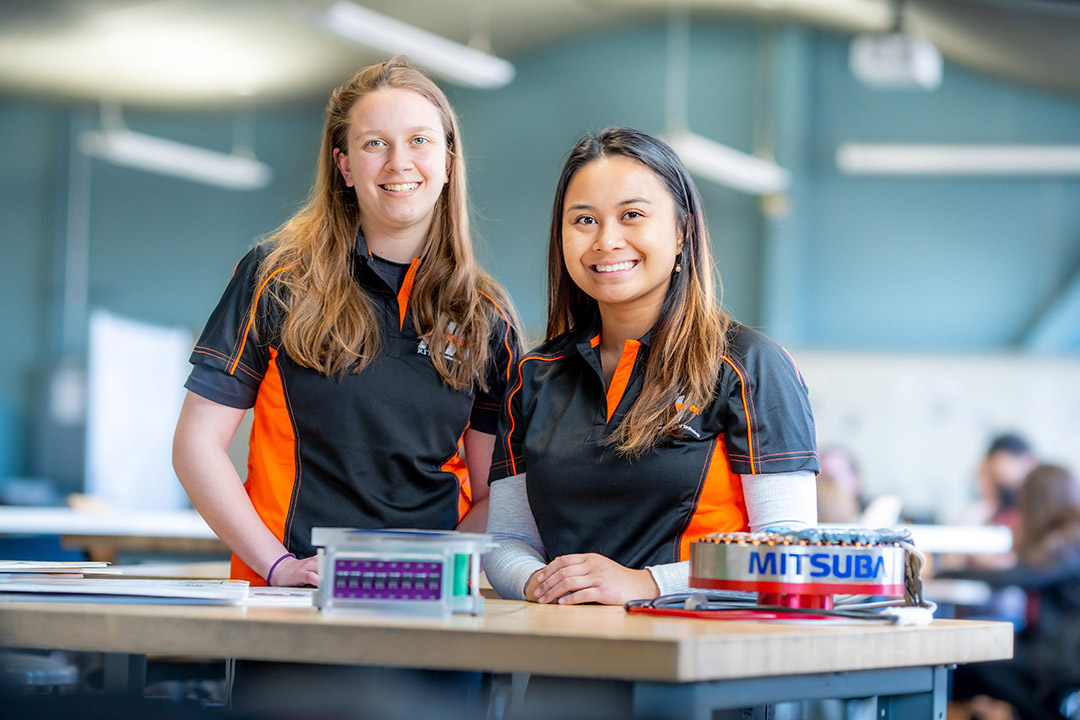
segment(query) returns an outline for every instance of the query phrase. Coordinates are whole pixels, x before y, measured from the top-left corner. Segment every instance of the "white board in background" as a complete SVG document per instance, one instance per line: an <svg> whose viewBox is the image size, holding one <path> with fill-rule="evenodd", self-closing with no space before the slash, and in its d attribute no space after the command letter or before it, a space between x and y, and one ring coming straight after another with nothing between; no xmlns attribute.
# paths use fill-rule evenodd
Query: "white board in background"
<svg viewBox="0 0 1080 720"><path fill-rule="evenodd" d="M905 516L911 514L945 523L956 522L975 495L975 471L992 436L1002 431L1017 431L1028 438L1041 460L1063 464L1080 473L1080 359L1036 357L1017 355L942 355L854 353L798 351L792 352L809 387L816 423L819 449L838 444L852 451L860 466L867 495L894 493L902 497Z"/></svg>
<svg viewBox="0 0 1080 720"><path fill-rule="evenodd" d="M163 327L123 318L99 310L92 312L90 320L88 374L86 492L117 510L172 510L188 507L187 497L172 468L171 457L172 438L185 392L183 385L189 371L188 359L193 341L190 331L180 328Z"/></svg>

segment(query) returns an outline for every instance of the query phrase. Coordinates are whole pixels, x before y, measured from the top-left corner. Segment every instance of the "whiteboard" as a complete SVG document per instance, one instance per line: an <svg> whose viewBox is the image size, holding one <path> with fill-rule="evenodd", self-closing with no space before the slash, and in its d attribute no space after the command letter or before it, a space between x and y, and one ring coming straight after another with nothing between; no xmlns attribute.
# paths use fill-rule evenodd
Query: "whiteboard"
<svg viewBox="0 0 1080 720"><path fill-rule="evenodd" d="M859 464L867 496L896 492L903 499L904 514L946 523L955 522L975 496L975 472L993 435L1014 430L1029 439L1041 461L1061 464L1080 472L1080 359L1035 357L1016 355L952 355L888 354L799 351L793 353L808 386L816 423L819 449L840 444L851 451Z"/></svg>
<svg viewBox="0 0 1080 720"><path fill-rule="evenodd" d="M95 310L90 316L89 331L86 472L86 492L115 510L173 510L188 507L187 497L172 468L171 457L172 439L185 392L183 385L189 369L187 358L193 343L190 330L155 325L120 317L103 310Z"/></svg>

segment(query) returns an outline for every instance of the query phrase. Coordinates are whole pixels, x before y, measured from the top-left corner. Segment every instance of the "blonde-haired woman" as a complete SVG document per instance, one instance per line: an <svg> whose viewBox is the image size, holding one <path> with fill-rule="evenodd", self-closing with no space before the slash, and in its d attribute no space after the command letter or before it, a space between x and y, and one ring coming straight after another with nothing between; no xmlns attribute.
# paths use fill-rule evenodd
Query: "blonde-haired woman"
<svg viewBox="0 0 1080 720"><path fill-rule="evenodd" d="M518 348L516 322L506 294L474 261L469 231L464 161L457 119L442 90L400 56L362 70L332 94L327 109L315 183L305 206L268 239L243 257L191 356L194 365L174 441L174 466L195 507L233 552L232 575L259 585L316 585L318 580L310 529L325 526L483 530L486 523L488 473L500 401ZM241 482L227 456L228 446L246 410L255 408L246 481Z"/></svg>
<svg viewBox="0 0 1080 720"><path fill-rule="evenodd" d="M726 317L716 301L707 227L698 193L680 160L666 144L637 130L617 128L584 138L571 152L556 189L549 248L547 341L524 357L516 368L505 404L492 468L490 531L501 543L484 559L488 577L501 596L540 602L617 604L687 589L689 544L711 532L805 527L816 523L815 474L818 468L813 422L805 386L790 356L765 336Z"/></svg>

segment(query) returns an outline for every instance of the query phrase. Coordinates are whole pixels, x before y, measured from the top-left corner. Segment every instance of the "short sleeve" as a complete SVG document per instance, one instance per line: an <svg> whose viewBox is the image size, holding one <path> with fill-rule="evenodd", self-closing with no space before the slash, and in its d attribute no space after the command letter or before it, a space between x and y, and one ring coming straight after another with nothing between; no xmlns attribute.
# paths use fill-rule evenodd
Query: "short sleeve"
<svg viewBox="0 0 1080 720"><path fill-rule="evenodd" d="M518 363L499 413L498 430L488 479L489 483L526 472L526 465L523 450L524 439L527 422L523 416L522 389L522 363Z"/></svg>
<svg viewBox="0 0 1080 720"><path fill-rule="evenodd" d="M491 339L491 349L486 378L487 390L477 390L470 419L470 428L485 433L493 435L497 434L500 413L514 367L520 353L520 341L516 330L503 309L497 305L499 312L500 321Z"/></svg>
<svg viewBox="0 0 1080 720"><path fill-rule="evenodd" d="M208 321L190 357L190 362L196 366L185 385L190 390L216 402L235 407L251 407L269 362L269 344L266 335L266 324L260 316L259 299L260 289L255 287L259 264L266 251L260 246L249 252L236 266L233 276Z"/></svg>
<svg viewBox="0 0 1080 720"><path fill-rule="evenodd" d="M819 471L814 422L806 386L792 357L781 347L761 333L738 325L729 338L729 348L725 357L719 392L712 409L718 416L714 419L722 426L731 469L740 474L769 474L808 470L815 473Z"/></svg>
<svg viewBox="0 0 1080 720"><path fill-rule="evenodd" d="M239 409L248 409L254 406L258 390L243 383L233 375L205 364L195 364L184 387L194 393L219 404Z"/></svg>

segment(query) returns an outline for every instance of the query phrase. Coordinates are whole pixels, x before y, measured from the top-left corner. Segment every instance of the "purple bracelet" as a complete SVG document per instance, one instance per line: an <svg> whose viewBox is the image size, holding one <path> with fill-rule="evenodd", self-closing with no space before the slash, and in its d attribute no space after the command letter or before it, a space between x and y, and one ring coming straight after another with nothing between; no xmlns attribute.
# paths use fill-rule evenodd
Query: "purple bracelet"
<svg viewBox="0 0 1080 720"><path fill-rule="evenodd" d="M271 584L271 578L273 573L276 568L283 560L287 558L291 558L296 559L295 554L291 553L286 553L277 559L272 565L269 571L266 576L266 585L269 587Z"/></svg>

